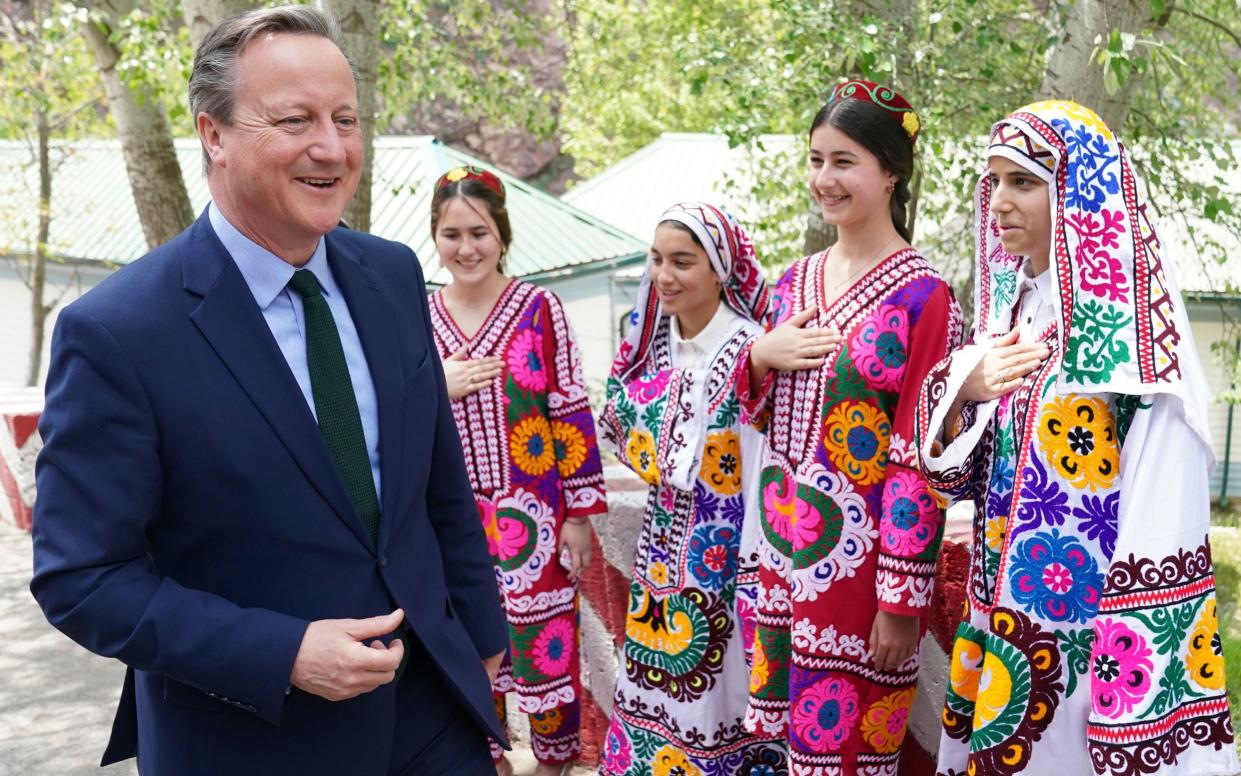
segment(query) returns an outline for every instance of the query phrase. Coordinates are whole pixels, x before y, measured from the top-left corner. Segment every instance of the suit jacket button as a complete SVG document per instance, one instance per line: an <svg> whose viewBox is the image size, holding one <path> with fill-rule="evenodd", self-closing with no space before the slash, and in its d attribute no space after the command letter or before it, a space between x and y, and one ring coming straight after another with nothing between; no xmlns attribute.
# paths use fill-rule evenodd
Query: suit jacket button
<svg viewBox="0 0 1241 776"><path fill-rule="evenodd" d="M379 563L380 566L386 568L388 562L388 558L386 554L380 558Z"/></svg>

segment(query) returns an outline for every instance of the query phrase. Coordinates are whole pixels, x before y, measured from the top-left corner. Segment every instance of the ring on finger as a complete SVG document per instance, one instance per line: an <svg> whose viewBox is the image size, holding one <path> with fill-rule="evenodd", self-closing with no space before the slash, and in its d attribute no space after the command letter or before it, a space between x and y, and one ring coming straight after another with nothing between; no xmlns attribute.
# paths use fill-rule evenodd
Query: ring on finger
<svg viewBox="0 0 1241 776"><path fill-rule="evenodd" d="M1001 383L1002 384L1007 382L1007 369L1001 369L998 375Z"/></svg>

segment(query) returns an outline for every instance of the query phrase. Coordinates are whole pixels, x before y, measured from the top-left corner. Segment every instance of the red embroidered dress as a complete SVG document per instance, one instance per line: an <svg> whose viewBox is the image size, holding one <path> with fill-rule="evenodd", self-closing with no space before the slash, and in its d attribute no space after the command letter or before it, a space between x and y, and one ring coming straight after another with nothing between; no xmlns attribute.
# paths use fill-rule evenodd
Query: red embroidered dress
<svg viewBox="0 0 1241 776"><path fill-rule="evenodd" d="M430 309L437 350L443 359L465 347L467 360L499 355L505 361L502 373L487 387L452 403L466 464L486 534L510 628L511 652L493 688L502 720L505 691L517 690L519 710L530 714L534 754L541 763L571 762L580 753L580 728L577 590L558 560L559 535L566 517L589 517L606 513L606 500L593 420L581 371L580 355L559 299L552 293L516 279L507 286L475 336L467 339L453 320L438 291L431 296Z"/></svg>
<svg viewBox="0 0 1241 776"><path fill-rule="evenodd" d="M958 344L963 323L951 290L917 251L908 248L885 259L835 302L824 304L824 252L796 262L779 282L772 299L772 327L816 304L821 312L810 325L837 327L845 339L820 370L771 373L761 386L750 386L748 350L738 367L739 395L749 418L771 412L760 483L763 498L758 617L747 724L755 733L787 736L792 774L895 774L918 671L917 655L890 673L875 669L868 639L878 609L904 615L924 615L929 608L943 513L917 467L913 423L919 388L927 371Z"/></svg>

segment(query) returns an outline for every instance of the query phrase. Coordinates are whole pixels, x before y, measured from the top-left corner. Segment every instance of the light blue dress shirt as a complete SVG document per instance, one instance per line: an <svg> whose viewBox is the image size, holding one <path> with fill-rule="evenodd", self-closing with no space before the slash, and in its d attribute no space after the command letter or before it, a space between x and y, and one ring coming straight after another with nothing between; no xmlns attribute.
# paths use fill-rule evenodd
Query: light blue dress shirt
<svg viewBox="0 0 1241 776"><path fill-rule="evenodd" d="M299 386L312 413L315 407L306 353L304 313L301 296L286 287L297 268L252 241L233 226L212 203L209 207L209 217L212 227L239 269ZM378 445L379 437L377 399L363 348L345 299L331 272L326 256L325 240L321 237L312 256L303 268L311 270L318 280L337 327L358 406L377 496L381 494Z"/></svg>

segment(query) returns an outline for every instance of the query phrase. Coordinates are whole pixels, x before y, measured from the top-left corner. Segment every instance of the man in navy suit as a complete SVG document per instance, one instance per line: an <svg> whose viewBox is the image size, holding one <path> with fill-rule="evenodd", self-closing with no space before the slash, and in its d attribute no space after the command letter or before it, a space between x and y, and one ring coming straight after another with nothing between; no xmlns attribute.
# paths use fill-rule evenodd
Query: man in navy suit
<svg viewBox="0 0 1241 776"><path fill-rule="evenodd" d="M123 269L60 313L55 333L38 465L32 591L52 624L89 649L129 666L104 764L136 755L143 774L494 774L485 736L502 740L489 685L507 646L507 629L432 339L421 268L409 248L336 226L358 183L363 146L354 79L334 23L310 6L252 11L219 24L196 53L190 96L213 202L195 224L173 240Z"/></svg>

